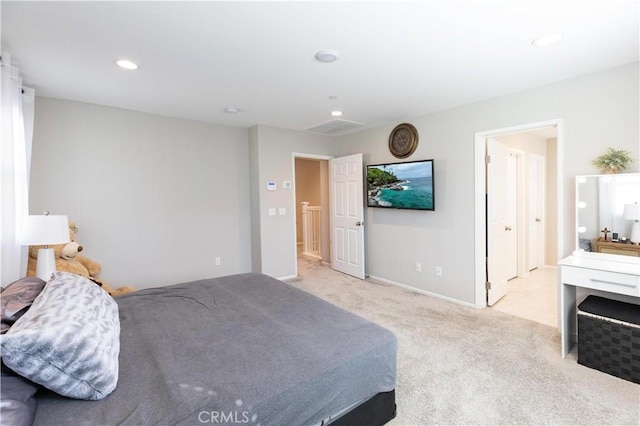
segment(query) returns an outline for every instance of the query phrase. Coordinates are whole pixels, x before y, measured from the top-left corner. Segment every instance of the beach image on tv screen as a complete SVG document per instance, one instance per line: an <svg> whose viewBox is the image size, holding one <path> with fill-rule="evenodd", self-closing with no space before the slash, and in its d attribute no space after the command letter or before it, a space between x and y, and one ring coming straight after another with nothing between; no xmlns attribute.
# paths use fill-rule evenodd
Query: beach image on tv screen
<svg viewBox="0 0 640 426"><path fill-rule="evenodd" d="M430 210L434 210L433 183L433 161L414 162L367 166L368 206L373 207L381 207Z"/></svg>

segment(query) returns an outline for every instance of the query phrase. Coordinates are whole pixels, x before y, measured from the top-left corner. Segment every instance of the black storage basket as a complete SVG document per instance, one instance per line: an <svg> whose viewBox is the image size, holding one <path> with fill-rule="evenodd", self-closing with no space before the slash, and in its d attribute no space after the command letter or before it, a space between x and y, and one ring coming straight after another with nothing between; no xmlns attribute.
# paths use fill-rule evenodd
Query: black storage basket
<svg viewBox="0 0 640 426"><path fill-rule="evenodd" d="M636 305L607 299L596 296L588 296L578 307L578 363L629 381L640 384L640 305Z"/></svg>

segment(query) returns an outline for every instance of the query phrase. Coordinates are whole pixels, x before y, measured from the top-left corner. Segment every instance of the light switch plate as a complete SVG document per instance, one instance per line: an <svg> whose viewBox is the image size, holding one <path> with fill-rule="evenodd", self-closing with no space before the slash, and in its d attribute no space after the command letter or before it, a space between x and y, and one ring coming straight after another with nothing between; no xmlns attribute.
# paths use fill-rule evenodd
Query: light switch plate
<svg viewBox="0 0 640 426"><path fill-rule="evenodd" d="M283 181L282 184L282 188L285 189L291 189L292 187L292 182L290 181Z"/></svg>
<svg viewBox="0 0 640 426"><path fill-rule="evenodd" d="M275 216L276 214L276 209L274 208L269 208L268 211L268 215L271 216Z"/></svg>
<svg viewBox="0 0 640 426"><path fill-rule="evenodd" d="M279 215L281 216L285 216L286 214L286 208L279 208Z"/></svg>

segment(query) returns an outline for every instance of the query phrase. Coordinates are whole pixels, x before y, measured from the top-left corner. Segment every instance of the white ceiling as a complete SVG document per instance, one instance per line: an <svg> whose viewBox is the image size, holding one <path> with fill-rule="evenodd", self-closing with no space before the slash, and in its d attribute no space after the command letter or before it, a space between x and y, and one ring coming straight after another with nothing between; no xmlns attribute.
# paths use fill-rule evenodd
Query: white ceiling
<svg viewBox="0 0 640 426"><path fill-rule="evenodd" d="M36 88L37 94L225 125L247 127L259 124L301 130L332 120L330 110L344 110L342 119L365 124L365 128L408 121L413 117L629 63L639 61L639 0L470 0L360 2L245 2L17 2L1 1L2 46L18 64L26 84ZM532 39L546 33L560 33L565 37L560 43L546 48L532 47ZM315 51L328 48L340 51L339 61L327 64L314 60ZM114 60L123 56L140 64L138 71L127 71L114 66ZM226 107L240 108L240 114L224 114Z"/></svg>

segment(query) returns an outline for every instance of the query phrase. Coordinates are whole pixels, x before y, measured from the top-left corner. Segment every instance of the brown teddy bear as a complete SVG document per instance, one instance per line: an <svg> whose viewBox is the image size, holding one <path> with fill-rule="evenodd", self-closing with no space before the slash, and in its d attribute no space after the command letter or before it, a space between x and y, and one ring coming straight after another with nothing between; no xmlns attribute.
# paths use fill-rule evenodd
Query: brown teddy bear
<svg viewBox="0 0 640 426"><path fill-rule="evenodd" d="M136 290L131 287L121 287L116 290L112 290L109 286L97 278L101 271L101 265L86 256L79 254L84 249L76 240L76 234L78 230L74 222L69 221L69 233L71 242L66 244L50 245L49 248L53 248L56 266L56 270L74 273L88 278L98 284L106 291L113 296L134 292ZM30 246L27 270L27 276L35 276L38 251L43 246Z"/></svg>

